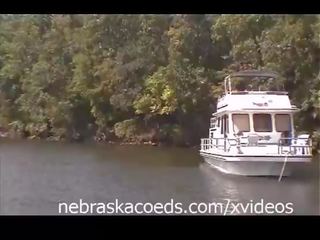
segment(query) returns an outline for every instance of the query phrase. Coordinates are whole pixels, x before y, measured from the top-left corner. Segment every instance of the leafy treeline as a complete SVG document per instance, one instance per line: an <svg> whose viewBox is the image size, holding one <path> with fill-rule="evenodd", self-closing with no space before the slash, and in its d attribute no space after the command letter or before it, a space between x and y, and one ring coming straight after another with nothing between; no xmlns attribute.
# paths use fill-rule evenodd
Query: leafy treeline
<svg viewBox="0 0 320 240"><path fill-rule="evenodd" d="M3 131L7 130L12 134L27 137L34 137L58 139L91 138L98 140L116 140L142 142L162 142L178 144L199 144L199 138L207 135L209 115L215 110L216 100L222 90L222 82L226 73L246 68L275 70L279 74L294 103L303 110L298 116L298 127L310 131L318 130L320 123L320 17L311 15L0 15L0 125Z"/></svg>

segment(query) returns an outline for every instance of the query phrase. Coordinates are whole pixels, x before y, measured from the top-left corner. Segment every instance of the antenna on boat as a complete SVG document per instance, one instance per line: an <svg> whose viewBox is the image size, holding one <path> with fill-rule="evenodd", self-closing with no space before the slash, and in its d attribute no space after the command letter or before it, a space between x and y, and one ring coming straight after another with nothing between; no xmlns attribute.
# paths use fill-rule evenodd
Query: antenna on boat
<svg viewBox="0 0 320 240"><path fill-rule="evenodd" d="M225 94L228 94L229 91L231 94L231 86L230 75L228 75L225 79L224 84L225 90Z"/></svg>

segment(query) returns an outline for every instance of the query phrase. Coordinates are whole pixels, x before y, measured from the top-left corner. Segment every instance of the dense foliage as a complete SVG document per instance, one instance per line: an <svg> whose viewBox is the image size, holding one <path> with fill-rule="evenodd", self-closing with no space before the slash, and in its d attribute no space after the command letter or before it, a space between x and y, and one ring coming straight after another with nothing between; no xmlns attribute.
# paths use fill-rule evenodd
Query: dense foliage
<svg viewBox="0 0 320 240"><path fill-rule="evenodd" d="M57 139L77 139L116 140L139 142L163 142L183 145L199 144L199 138L207 135L208 118L215 109L216 100L222 89L221 84L226 73L246 67L273 70L278 72L293 101L302 111L297 117L298 128L313 132L320 130L320 17L311 15L100 15L0 15L0 125L3 131L8 130L11 135Z"/></svg>

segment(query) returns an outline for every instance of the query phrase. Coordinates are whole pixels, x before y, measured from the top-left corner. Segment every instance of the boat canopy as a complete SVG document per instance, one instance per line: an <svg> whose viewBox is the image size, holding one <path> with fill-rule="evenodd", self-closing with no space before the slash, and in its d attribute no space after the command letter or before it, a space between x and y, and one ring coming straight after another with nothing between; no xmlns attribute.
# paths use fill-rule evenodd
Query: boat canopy
<svg viewBox="0 0 320 240"><path fill-rule="evenodd" d="M257 91L261 92L262 91L279 91L284 86L279 86L280 81L273 81L279 77L276 73L268 71L250 70L242 71L233 73L229 75L225 78L225 93L241 93Z"/></svg>
<svg viewBox="0 0 320 240"><path fill-rule="evenodd" d="M276 73L263 71L253 70L245 70L247 71L242 71L230 74L229 76L230 78L239 77L253 77L268 78L272 78L274 79L278 77L278 75Z"/></svg>

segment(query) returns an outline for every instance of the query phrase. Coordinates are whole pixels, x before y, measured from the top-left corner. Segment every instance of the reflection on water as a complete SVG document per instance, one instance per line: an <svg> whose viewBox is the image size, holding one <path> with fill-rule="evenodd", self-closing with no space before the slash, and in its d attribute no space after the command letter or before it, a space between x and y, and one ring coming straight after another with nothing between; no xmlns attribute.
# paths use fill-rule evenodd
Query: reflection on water
<svg viewBox="0 0 320 240"><path fill-rule="evenodd" d="M224 199L229 199L236 202L240 200L241 199L240 195L239 190L235 184L235 182L233 178L234 176L223 174L212 168L207 164L207 163L203 162L199 165L199 170L202 172L205 179L204 183L206 184L211 196L211 199L215 199L216 201ZM221 181L223 181L223 184L221 184Z"/></svg>
<svg viewBox="0 0 320 240"><path fill-rule="evenodd" d="M0 145L1 166L0 173L0 214L57 214L57 208L58 202L78 202L80 198L86 201L107 203L116 199L126 202L159 202L166 203L172 198L185 204L193 202L222 202L228 200L235 202L259 201L262 199L266 202L293 202L295 214L319 214L319 165L314 165L299 176L285 178L279 183L276 178L250 177L244 177L225 175L213 169L203 162L195 149L163 148L144 146L112 146L89 144L75 144L20 141L22 142L2 141Z"/></svg>
<svg viewBox="0 0 320 240"><path fill-rule="evenodd" d="M303 175L294 176L285 178L283 178L281 182L278 182L278 178L274 177L245 177L221 174L216 170L211 168L204 162L199 168L207 179L208 187L211 191L212 197L217 196L216 188L210 183L216 182L221 184L218 187L220 195L223 193L223 197L235 202L241 202L246 203L251 201L256 202L261 202L262 198L265 203L269 202L276 203L280 202L285 203L292 202L294 207L294 213L299 214L319 214L319 170L319 165L315 164L306 169Z"/></svg>

